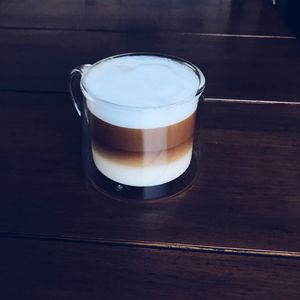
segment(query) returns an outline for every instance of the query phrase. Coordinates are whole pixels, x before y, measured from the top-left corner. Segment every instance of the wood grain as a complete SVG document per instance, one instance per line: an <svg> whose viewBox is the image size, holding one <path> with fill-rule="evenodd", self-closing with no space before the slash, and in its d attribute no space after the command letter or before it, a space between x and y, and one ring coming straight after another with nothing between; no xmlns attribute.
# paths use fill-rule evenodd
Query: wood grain
<svg viewBox="0 0 300 300"><path fill-rule="evenodd" d="M230 34L287 35L291 35L269 0L237 0L231 1L203 0L199 1L195 0L155 0L151 1L131 0L124 1L110 0L95 1L91 0L76 0L72 1L58 0L42 3L36 0L19 1L15 0L5 0L0 2L0 28L31 28L112 31L162 31L195 32Z"/></svg>
<svg viewBox="0 0 300 300"><path fill-rule="evenodd" d="M196 64L204 73L207 79L206 92L206 97L290 101L299 101L300 71L300 46L297 40L288 40L245 38L196 36L187 34L155 33L124 33L80 32L21 30L0 30L0 47L1 51L0 62L3 76L0 82L0 90L10 90L63 92L67 91L70 70L76 66L85 63L92 63L102 58L115 54L136 51L145 51L166 53L185 58Z"/></svg>
<svg viewBox="0 0 300 300"><path fill-rule="evenodd" d="M299 231L300 227L299 177L300 163L299 159L300 137L300 105L264 104L253 105L236 103L205 102L199 111L202 128L200 132L201 150L198 154L198 172L191 188L167 201L154 202L150 204L118 202L86 187L81 166L80 139L80 120L72 106L69 96L64 94L20 93L1 93L0 134L3 146L1 148L1 166L2 198L0 202L0 231L41 234L66 235L80 239L135 240L139 241L180 243L212 246L289 251L300 251Z"/></svg>
<svg viewBox="0 0 300 300"><path fill-rule="evenodd" d="M54 0L50 2L2 0L0 4L0 104L0 175L1 189L0 212L0 277L1 299L266 299L299 299L300 215L300 113L299 96L300 46L280 19L270 0L200 0L123 1L111 0ZM70 70L79 64L90 63L114 54L133 51L153 51L180 56L197 64L204 72L207 80L206 97L211 97L200 106L198 124L200 128L196 137L197 174L190 189L168 199L147 203L117 201L94 190L86 184L82 168L80 122L67 91ZM210 98L236 99L228 102L216 101ZM259 103L245 101L249 99L267 100ZM277 101L287 101L291 104L281 104Z"/></svg>
<svg viewBox="0 0 300 300"><path fill-rule="evenodd" d="M1 252L0 268L1 284L1 295L7 299L29 298L34 299L112 299L255 299L298 299L300 295L299 287L300 281L300 260L245 256L223 255L176 251L163 251L151 249L100 246L92 244L63 243L29 240L5 240L0 240Z"/></svg>

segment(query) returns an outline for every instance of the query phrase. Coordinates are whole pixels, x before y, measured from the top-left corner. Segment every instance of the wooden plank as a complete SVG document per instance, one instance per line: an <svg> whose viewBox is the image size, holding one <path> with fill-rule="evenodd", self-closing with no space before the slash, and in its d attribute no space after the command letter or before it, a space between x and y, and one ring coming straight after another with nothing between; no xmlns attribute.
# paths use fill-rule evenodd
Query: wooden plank
<svg viewBox="0 0 300 300"><path fill-rule="evenodd" d="M199 157L197 175L191 188L167 201L148 203L130 203L115 201L86 187L81 167L80 140L80 120L75 111L68 96L63 94L0 93L2 108L0 112L1 162L1 171L0 232L6 232L65 235L81 239L101 239L177 243L205 246L290 251L300 251L300 201L299 173L300 165L299 155L300 147L300 105L227 103L205 102L199 111L202 128L200 135L202 140L201 153L197 152Z"/></svg>
<svg viewBox="0 0 300 300"><path fill-rule="evenodd" d="M194 0L162 0L148 1L132 0L128 1L106 0L101 1L87 0L77 0L72 2L65 0L56 0L42 4L36 0L19 1L15 0L5 0L0 2L0 28L29 28L89 30L124 31L162 31L195 32L235 34L284 35L291 35L287 28L278 16L276 11L269 0L259 1L245 0L233 1L205 0L200 1Z"/></svg>
<svg viewBox="0 0 300 300"><path fill-rule="evenodd" d="M29 240L8 240L4 239L0 241L1 251L0 270L1 284L1 295L7 299L29 298L34 299L120 299L259 299L298 299L300 295L300 261L295 259L226 255L191 252L172 251L137 248L103 246L92 244L63 243Z"/></svg>
<svg viewBox="0 0 300 300"><path fill-rule="evenodd" d="M187 34L135 33L71 32L60 31L0 30L0 47L1 51L0 62L3 75L0 82L0 90L49 91L67 91L70 70L79 64L92 63L100 59L114 54L135 51L148 51L165 53L185 58L199 66L203 71L207 80L206 97L218 98L254 99L280 101L299 101L300 71L300 63L299 59L300 49L299 43L295 40L262 39L252 38L197 36Z"/></svg>
<svg viewBox="0 0 300 300"><path fill-rule="evenodd" d="M300 36L300 24L299 15L300 5L298 1L281 0L277 0L276 2L275 0L276 7L279 13L283 19L289 26L292 32L299 38Z"/></svg>

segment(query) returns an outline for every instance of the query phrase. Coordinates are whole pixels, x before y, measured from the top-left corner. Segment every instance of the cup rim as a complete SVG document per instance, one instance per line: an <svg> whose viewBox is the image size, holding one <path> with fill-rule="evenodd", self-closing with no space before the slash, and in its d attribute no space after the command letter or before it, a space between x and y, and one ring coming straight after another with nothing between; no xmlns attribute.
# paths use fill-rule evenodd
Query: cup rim
<svg viewBox="0 0 300 300"><path fill-rule="evenodd" d="M205 78L201 70L197 66L190 62L184 59L171 55L153 52L128 52L107 57L100 60L91 65L84 71L80 81L80 87L82 92L85 97L94 100L99 101L123 110L141 110L145 111L162 109L169 108L187 103L193 100L201 95L205 87ZM96 96L90 93L87 89L84 84L84 79L89 70L98 65L109 60L126 56L153 56L171 59L190 68L196 75L198 77L199 83L198 89L189 96L184 99L179 101L175 103L156 106L142 107L144 106L130 106L122 104L113 103L107 99L103 99Z"/></svg>

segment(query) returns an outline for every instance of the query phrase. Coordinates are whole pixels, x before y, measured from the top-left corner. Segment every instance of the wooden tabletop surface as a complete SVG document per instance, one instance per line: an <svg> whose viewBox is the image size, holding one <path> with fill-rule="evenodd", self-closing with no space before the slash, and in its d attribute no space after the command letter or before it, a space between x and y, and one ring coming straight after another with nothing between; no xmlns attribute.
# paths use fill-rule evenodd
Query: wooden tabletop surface
<svg viewBox="0 0 300 300"><path fill-rule="evenodd" d="M207 299L300 299L300 47L299 43L280 18L271 0L152 0L101 0L55 0L51 1L25 0L1 0L0 5L0 140L0 176L1 182L0 221L0 299ZM201 151L198 158L197 175L191 187L178 195L163 201L132 203L115 201L86 186L81 164L80 120L72 104L67 90L70 70L76 66L116 54L135 51L152 51L175 55L194 62L204 73L207 80L205 98L199 110L201 125Z"/></svg>

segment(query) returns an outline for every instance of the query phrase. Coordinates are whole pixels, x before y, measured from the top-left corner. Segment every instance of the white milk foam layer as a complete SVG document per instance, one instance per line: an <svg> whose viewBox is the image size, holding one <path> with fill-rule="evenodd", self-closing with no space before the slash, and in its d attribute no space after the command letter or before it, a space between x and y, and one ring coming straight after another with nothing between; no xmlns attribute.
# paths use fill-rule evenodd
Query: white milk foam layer
<svg viewBox="0 0 300 300"><path fill-rule="evenodd" d="M87 92L85 96L87 100L87 107L93 114L102 120L117 126L142 129L149 128L158 128L174 124L183 120L193 113L197 107L198 99L195 95L199 87L199 78L191 68L184 64L171 59L157 56L145 55L135 55L131 56L123 56L105 60L89 68L84 74L82 78L82 84Z"/></svg>
<svg viewBox="0 0 300 300"><path fill-rule="evenodd" d="M143 167L137 167L122 165L112 160L108 159L97 152L93 148L93 157L95 164L101 173L107 177L117 182L131 186L141 187L150 186L154 186L166 183L171 181L182 175L189 165L191 161L192 153L192 148L174 162L151 166Z"/></svg>

